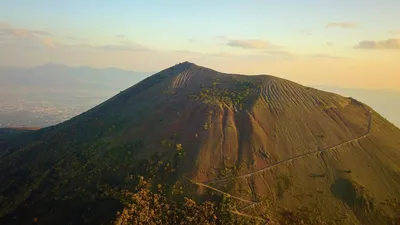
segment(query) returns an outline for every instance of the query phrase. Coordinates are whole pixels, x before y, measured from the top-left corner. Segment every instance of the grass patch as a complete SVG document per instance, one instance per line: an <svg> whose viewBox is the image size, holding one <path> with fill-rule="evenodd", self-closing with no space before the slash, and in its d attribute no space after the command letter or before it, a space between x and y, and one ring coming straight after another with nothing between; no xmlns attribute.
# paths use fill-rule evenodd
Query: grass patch
<svg viewBox="0 0 400 225"><path fill-rule="evenodd" d="M277 196L280 198L282 198L285 192L291 187L292 183L289 176L285 174L282 174L277 177Z"/></svg>
<svg viewBox="0 0 400 225"><path fill-rule="evenodd" d="M211 87L206 87L208 88L203 87L200 93L192 95L191 98L201 101L208 104L213 104L224 103L230 105L234 105L238 107L238 108L242 108L244 103L248 102L253 94L257 93L262 84L246 81L241 81L235 80L235 87L228 89L219 87L219 79L213 81Z"/></svg>

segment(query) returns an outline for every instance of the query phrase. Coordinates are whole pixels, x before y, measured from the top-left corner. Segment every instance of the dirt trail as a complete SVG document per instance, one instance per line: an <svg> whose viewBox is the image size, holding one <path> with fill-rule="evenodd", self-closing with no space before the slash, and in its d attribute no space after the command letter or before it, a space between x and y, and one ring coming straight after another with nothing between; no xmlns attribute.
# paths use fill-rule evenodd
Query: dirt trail
<svg viewBox="0 0 400 225"><path fill-rule="evenodd" d="M370 133L371 129L372 117L371 112L369 112L368 131L363 135L358 137L341 143L327 148L306 153L290 158L284 160L268 166L264 168L254 172L248 174L240 175L233 178L235 178L247 178L259 173L261 173L276 166L280 165L284 163L292 161L292 160L307 156L313 154L321 152L323 152L337 148L350 143L354 141L357 141L367 137ZM220 179L204 182L208 184L211 183L217 183L227 181L231 179L233 179L231 178L224 178Z"/></svg>
<svg viewBox="0 0 400 225"><path fill-rule="evenodd" d="M367 132L363 135L353 139L343 142L331 147L306 153L281 161L259 170L248 174L240 175L233 178L235 178L247 178L252 176L263 172L274 167L293 160L313 154L330 150L337 148L350 143L354 141L358 141L365 138L369 135L371 131L372 121L372 113L369 109L368 113L369 115L368 127ZM203 183L197 182L191 180L191 182L199 186L205 187L225 195L231 198L244 202L249 203L249 205L240 209L243 210L254 206L262 202L255 202L251 201L238 197L232 195L228 193L215 188L206 184L211 183L215 183L227 181L232 178L223 178L221 179L214 180ZM269 219L266 219L243 213L236 210L234 211L230 211L234 214L241 216L255 219L259 220L263 220L265 225L269 222Z"/></svg>
<svg viewBox="0 0 400 225"><path fill-rule="evenodd" d="M242 213L238 211L231 211L231 213L244 217L247 217L252 219L261 220L265 223L263 224L266 225L269 221L269 219L265 218L258 217L243 213Z"/></svg>
<svg viewBox="0 0 400 225"><path fill-rule="evenodd" d="M207 188L220 193L225 195L231 198L244 202L251 204L257 203L259 202L254 202L238 197L233 196L226 192L220 190L208 185L203 183L197 182L190 180L191 183L192 181L192 183L197 185L200 186Z"/></svg>
<svg viewBox="0 0 400 225"><path fill-rule="evenodd" d="M204 187L217 192L225 195L230 198L238 200L244 202L249 203L249 206L244 207L246 208L257 204L259 204L259 202L255 202L244 199L239 197L233 196L228 193L215 188L208 185L190 180L190 182L199 186ZM250 218L258 220L262 220L264 223L264 225L266 225L269 221L270 220L259 217L247 214L240 212L237 210L232 210L231 213L236 214L236 215Z"/></svg>

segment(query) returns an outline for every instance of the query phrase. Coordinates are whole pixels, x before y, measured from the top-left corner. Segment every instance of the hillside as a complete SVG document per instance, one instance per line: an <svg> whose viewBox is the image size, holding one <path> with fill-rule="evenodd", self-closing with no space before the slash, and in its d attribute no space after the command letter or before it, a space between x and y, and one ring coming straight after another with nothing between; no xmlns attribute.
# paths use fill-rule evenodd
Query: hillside
<svg viewBox="0 0 400 225"><path fill-rule="evenodd" d="M0 149L5 149L7 145L7 142L14 138L18 138L18 135L27 132L34 131L40 129L36 127L20 127L18 128L0 128Z"/></svg>
<svg viewBox="0 0 400 225"><path fill-rule="evenodd" d="M351 96L362 102L367 104L375 110L381 115L395 125L400 128L400 101L397 100L400 99L400 91L397 90L373 89L344 88L336 87L324 86L318 85L320 86L314 86L315 88L332 92L337 93L344 96Z"/></svg>
<svg viewBox="0 0 400 225"><path fill-rule="evenodd" d="M168 187L166 191L174 193L176 188L183 191L185 195L197 200L213 200L222 195L231 200L234 206L231 211L237 217L252 219L261 224L297 223L318 224L394 224L400 219L400 130L383 118L371 108L357 100L303 86L290 81L268 75L248 76L222 73L186 62L176 65L147 78L94 108L61 124L21 135L19 139L13 139L5 149L0 149L0 184L7 184L0 187L0 224L25 224L38 217L43 224L57 224L110 223L124 206L119 197L124 189L133 190L138 181L131 177L143 176L152 183Z"/></svg>

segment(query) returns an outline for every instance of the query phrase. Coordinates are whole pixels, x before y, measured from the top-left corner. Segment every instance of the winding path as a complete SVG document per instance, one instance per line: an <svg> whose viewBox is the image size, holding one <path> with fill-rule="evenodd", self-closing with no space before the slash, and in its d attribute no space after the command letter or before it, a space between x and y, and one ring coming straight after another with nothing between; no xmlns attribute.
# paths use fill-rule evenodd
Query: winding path
<svg viewBox="0 0 400 225"><path fill-rule="evenodd" d="M268 166L264 168L254 172L247 174L241 175L234 177L235 179L240 178L247 178L259 173L261 173L276 166L280 165L284 163L289 162L295 159L301 158L309 155L321 152L325 152L342 146L351 143L351 142L360 140L366 137L370 134L371 129L372 117L371 112L369 112L368 130L367 131L364 135L358 137L341 143L327 148L306 153L290 158L284 160ZM207 183L217 183L227 181L233 178L223 178L221 179L214 180L210 181L205 182Z"/></svg>
<svg viewBox="0 0 400 225"><path fill-rule="evenodd" d="M259 174L265 171L282 164L297 159L313 154L321 152L325 152L342 146L350 143L354 141L358 141L365 138L369 135L371 131L372 121L372 111L368 110L369 117L368 124L368 128L366 133L360 136L355 138L324 149L317 150L299 155L276 163L254 172L234 177L233 179L242 178L247 178L257 174ZM262 202L255 202L251 201L238 197L232 195L228 193L215 188L206 184L224 182L230 180L232 177L228 178L224 178L205 182L205 183L196 182L191 180L190 181L195 184L209 189L218 192L227 196L228 197L244 202L249 203L249 205L240 210L243 210L254 206ZM239 212L240 211L234 210L236 211L230 211L234 214L241 216L255 219L259 220L263 220L266 225L269 221L269 219L266 219Z"/></svg>

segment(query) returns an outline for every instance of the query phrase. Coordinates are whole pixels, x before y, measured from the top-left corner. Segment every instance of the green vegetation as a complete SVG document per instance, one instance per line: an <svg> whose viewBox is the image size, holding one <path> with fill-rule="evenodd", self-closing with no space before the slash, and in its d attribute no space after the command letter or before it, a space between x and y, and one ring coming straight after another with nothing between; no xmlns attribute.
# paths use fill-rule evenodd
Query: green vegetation
<svg viewBox="0 0 400 225"><path fill-rule="evenodd" d="M284 174L280 174L277 178L277 196L280 198L282 198L284 193L290 188L292 184L290 179L288 175Z"/></svg>
<svg viewBox="0 0 400 225"><path fill-rule="evenodd" d="M116 225L163 224L167 225L170 224L205 224L203 225L232 224L235 222L235 218L231 211L233 209L229 199L223 196L221 200L216 201L206 201L199 204L195 201L189 198L185 197L178 199L172 200L164 190L163 185L159 184L153 189L151 182L145 181L143 177L139 177L140 181L134 192L126 191L122 191L122 197L126 205L122 211L117 213ZM242 224L250 224L251 220L246 223L242 220Z"/></svg>
<svg viewBox="0 0 400 225"><path fill-rule="evenodd" d="M180 144L176 144L176 154L178 157L178 158L182 159L184 157L185 153L183 150L182 145Z"/></svg>
<svg viewBox="0 0 400 225"><path fill-rule="evenodd" d="M284 209L280 211L279 212L279 216L277 220L279 221L279 224L309 224L309 225L313 224L317 225L321 224L325 224L326 223L322 220L316 220L320 218L315 218L313 219L314 221L312 221L307 213L303 212L302 211L298 212L288 209ZM314 220L318 221L319 222L314 222L316 221Z"/></svg>
<svg viewBox="0 0 400 225"><path fill-rule="evenodd" d="M203 124L203 129L205 130L209 130L211 128L211 124L206 122L206 123Z"/></svg>
<svg viewBox="0 0 400 225"><path fill-rule="evenodd" d="M229 158L225 158L223 162L223 166L219 171L220 177L234 177L238 174L238 170L237 166L233 164Z"/></svg>
<svg viewBox="0 0 400 225"><path fill-rule="evenodd" d="M261 85L258 83L246 81L242 81L234 80L235 84L235 87L230 89L226 88L222 88L218 87L219 81L218 79L215 81L213 81L211 87L207 88L202 88L199 94L190 96L194 99L199 100L205 103L210 104L216 104L221 103L238 106L239 108L243 107L243 104L251 100L252 95L254 95L258 92Z"/></svg>

